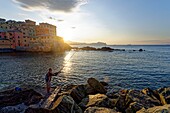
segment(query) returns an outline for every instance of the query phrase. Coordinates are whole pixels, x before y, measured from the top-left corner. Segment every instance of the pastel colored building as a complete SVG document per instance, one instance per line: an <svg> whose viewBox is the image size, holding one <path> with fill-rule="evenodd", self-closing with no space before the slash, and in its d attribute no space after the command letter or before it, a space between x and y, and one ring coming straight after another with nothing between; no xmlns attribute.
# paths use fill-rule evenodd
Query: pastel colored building
<svg viewBox="0 0 170 113"><path fill-rule="evenodd" d="M16 47L24 47L25 46L23 42L24 41L22 32L18 30L8 30L0 29L0 38L6 39L10 40L11 44L11 48L16 49Z"/></svg>
<svg viewBox="0 0 170 113"><path fill-rule="evenodd" d="M57 36L56 27L56 26L46 23L39 23L39 26L42 28L44 28L48 29L49 33L48 34L44 34L44 35Z"/></svg>
<svg viewBox="0 0 170 113"><path fill-rule="evenodd" d="M0 39L0 49L11 49L12 47L12 43L9 39L1 38Z"/></svg>
<svg viewBox="0 0 170 113"><path fill-rule="evenodd" d="M49 29L44 27L39 26L41 25L36 25L35 29L36 33L36 37L42 36L45 35L49 35L50 33L49 34Z"/></svg>

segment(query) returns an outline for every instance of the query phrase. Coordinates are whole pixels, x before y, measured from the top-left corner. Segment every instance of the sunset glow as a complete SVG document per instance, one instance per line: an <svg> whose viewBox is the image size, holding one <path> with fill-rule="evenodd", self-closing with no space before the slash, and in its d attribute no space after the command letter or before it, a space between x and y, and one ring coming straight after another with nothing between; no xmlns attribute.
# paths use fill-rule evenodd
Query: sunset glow
<svg viewBox="0 0 170 113"><path fill-rule="evenodd" d="M132 0L131 2L127 1L113 0L102 1L94 0L83 0L78 2L77 0L63 0L65 1L58 0L54 0L55 2L48 1L44 1L42 4L41 1L33 2L35 1L21 0L4 0L0 5L2 13L1 14L2 18L20 20L30 19L39 22L47 22L57 26L57 35L62 37L66 40L80 42L96 42L100 41L105 42L109 44L170 44L170 31L169 33L170 26L170 6L169 8L170 1L166 0L163 2L159 0L150 1L146 0L138 0L140 1ZM6 8L7 7L10 9L6 10ZM10 14L11 15L5 15Z"/></svg>

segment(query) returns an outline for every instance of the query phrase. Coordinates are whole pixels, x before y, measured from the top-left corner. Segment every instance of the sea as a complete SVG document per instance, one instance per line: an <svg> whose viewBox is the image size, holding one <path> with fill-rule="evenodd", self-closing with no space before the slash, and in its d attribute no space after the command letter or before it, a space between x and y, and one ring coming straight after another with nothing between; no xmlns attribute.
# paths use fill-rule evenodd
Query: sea
<svg viewBox="0 0 170 113"><path fill-rule="evenodd" d="M72 84L86 84L88 78L93 77L100 81L104 81L109 83L109 88L113 90L128 89L136 89L140 90L148 87L152 89L155 89L163 87L170 87L170 45L111 45L107 47L110 47L116 49L125 49L125 51L115 51L111 52L103 51L77 51L73 50L65 52L57 53L41 53L43 52L35 53L22 52L12 53L0 53L0 91L5 89L22 86L30 86L45 87L45 76L49 68L52 68L54 73L61 70L61 73L57 76L52 77L52 86L64 86ZM132 50L138 50L141 49L146 50L142 52Z"/></svg>

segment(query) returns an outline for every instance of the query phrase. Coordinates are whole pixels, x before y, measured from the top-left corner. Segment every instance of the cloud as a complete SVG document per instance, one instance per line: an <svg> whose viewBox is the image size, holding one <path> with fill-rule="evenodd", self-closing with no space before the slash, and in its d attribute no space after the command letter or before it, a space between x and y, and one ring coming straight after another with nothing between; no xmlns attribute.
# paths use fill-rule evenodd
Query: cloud
<svg viewBox="0 0 170 113"><path fill-rule="evenodd" d="M81 6L87 4L87 0L13 0L14 2L19 4L21 8L28 10L37 10L48 9L46 10L57 12L55 11L60 12L72 12Z"/></svg>

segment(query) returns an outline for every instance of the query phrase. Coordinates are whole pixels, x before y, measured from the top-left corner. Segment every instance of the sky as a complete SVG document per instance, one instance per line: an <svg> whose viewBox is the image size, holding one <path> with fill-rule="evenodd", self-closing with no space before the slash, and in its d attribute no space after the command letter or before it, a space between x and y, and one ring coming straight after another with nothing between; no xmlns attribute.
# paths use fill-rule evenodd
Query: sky
<svg viewBox="0 0 170 113"><path fill-rule="evenodd" d="M61 36L66 40L80 42L90 42L88 43L97 42L105 42L108 44L137 44L135 45L144 44L170 44L170 0L0 0L0 18L11 19L20 21L24 21L26 19L30 19L36 21L37 23L42 22L47 22L53 24L57 26L57 35Z"/></svg>

